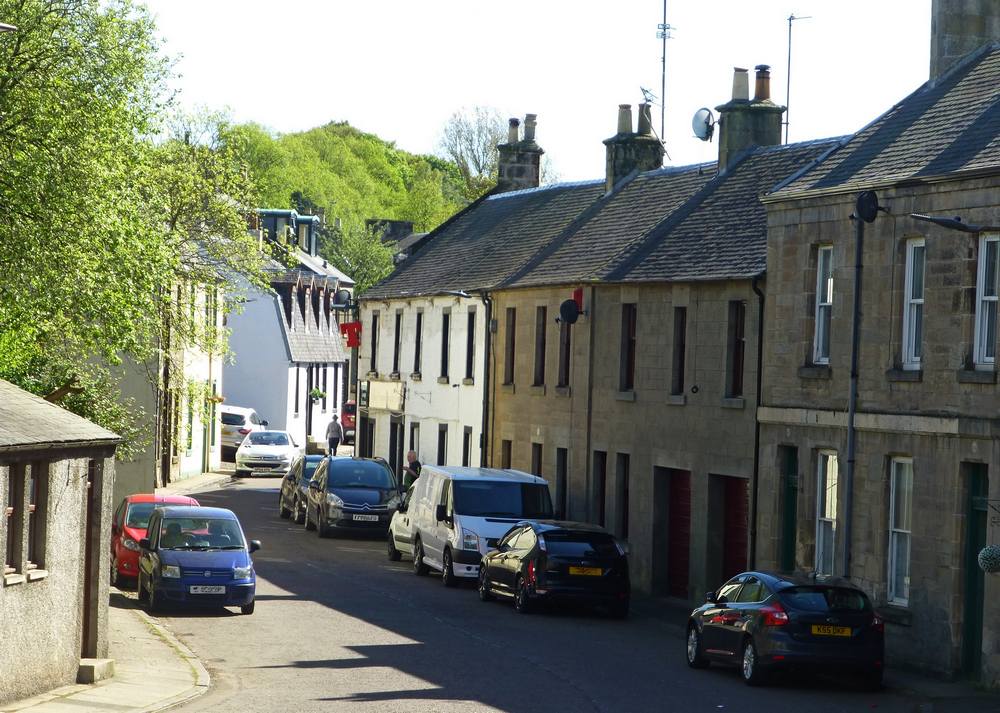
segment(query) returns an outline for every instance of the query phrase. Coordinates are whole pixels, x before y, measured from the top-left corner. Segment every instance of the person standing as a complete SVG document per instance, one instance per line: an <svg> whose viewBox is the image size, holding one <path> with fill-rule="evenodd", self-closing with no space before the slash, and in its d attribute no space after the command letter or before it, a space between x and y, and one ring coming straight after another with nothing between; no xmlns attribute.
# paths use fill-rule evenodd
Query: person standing
<svg viewBox="0 0 1000 713"><path fill-rule="evenodd" d="M407 464L404 468L404 487L407 488L419 477L422 465L417 459L415 451L411 450L407 454Z"/></svg>
<svg viewBox="0 0 1000 713"><path fill-rule="evenodd" d="M326 435L328 441L329 449L328 454L331 456L336 456L339 445L343 439L343 430L337 415L333 415L332 419L327 428Z"/></svg>

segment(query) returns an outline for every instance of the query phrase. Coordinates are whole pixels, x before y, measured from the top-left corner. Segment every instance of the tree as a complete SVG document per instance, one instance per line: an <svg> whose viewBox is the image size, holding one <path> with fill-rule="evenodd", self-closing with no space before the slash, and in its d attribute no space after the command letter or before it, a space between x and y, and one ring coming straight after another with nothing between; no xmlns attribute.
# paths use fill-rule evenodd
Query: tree
<svg viewBox="0 0 1000 713"><path fill-rule="evenodd" d="M444 156L456 164L464 183L464 200L471 202L496 185L498 162L497 145L505 142L507 138L506 123L497 109L489 107L477 106L470 109L462 109L453 113L442 130L439 147Z"/></svg>
<svg viewBox="0 0 1000 713"><path fill-rule="evenodd" d="M332 261L337 268L351 277L355 282L355 295L361 295L372 286L389 275L393 268L393 255L391 249L382 243L377 232L352 226L348 226L340 231L337 249Z"/></svg>

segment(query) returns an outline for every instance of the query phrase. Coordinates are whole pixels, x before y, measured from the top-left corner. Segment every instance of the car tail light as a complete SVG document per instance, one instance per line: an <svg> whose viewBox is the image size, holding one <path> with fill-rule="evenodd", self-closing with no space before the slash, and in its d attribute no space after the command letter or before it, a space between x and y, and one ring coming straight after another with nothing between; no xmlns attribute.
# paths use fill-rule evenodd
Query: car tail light
<svg viewBox="0 0 1000 713"><path fill-rule="evenodd" d="M534 585L536 582L536 566L534 560L528 561L527 576L527 581L530 585Z"/></svg>
<svg viewBox="0 0 1000 713"><path fill-rule="evenodd" d="M871 624L871 628L877 632L884 633L885 626L883 620L878 616L874 614Z"/></svg>
<svg viewBox="0 0 1000 713"><path fill-rule="evenodd" d="M249 434L252 430L245 428L241 428L237 430L241 435L245 435Z"/></svg>
<svg viewBox="0 0 1000 713"><path fill-rule="evenodd" d="M775 602L762 608L761 612L763 615L763 626L786 626L789 622L788 615L780 603Z"/></svg>

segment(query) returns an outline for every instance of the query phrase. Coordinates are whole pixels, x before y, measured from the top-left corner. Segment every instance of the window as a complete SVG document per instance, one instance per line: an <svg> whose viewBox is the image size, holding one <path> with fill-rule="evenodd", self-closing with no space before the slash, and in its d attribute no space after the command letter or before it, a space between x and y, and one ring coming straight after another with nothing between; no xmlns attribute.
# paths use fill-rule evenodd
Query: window
<svg viewBox="0 0 1000 713"><path fill-rule="evenodd" d="M603 451L595 451L593 457L593 495L597 520L597 524L604 526L606 513L605 508L607 453Z"/></svg>
<svg viewBox="0 0 1000 713"><path fill-rule="evenodd" d="M322 410L323 412L327 411L328 405L328 365L323 364L322 370L322 390L323 394L322 401Z"/></svg>
<svg viewBox="0 0 1000 713"><path fill-rule="evenodd" d="M467 318L467 334L465 379L474 379L475 340L476 332L476 311L470 308Z"/></svg>
<svg viewBox="0 0 1000 713"><path fill-rule="evenodd" d="M24 466L20 464L11 464L8 469L6 493L5 520L6 538L4 575L20 572L22 564L21 558L23 529L22 524L23 491L24 481Z"/></svg>
<svg viewBox="0 0 1000 713"><path fill-rule="evenodd" d="M409 450L413 451L419 455L419 445L420 441L419 430L419 422L411 422L410 426L409 441Z"/></svg>
<svg viewBox="0 0 1000 713"><path fill-rule="evenodd" d="M462 464L465 467L469 467L471 463L472 431L472 427L464 427L463 436L463 441Z"/></svg>
<svg viewBox="0 0 1000 713"><path fill-rule="evenodd" d="M769 594L762 584L756 577L748 577L745 581L743 586L740 590L735 601L738 603L755 603L763 600Z"/></svg>
<svg viewBox="0 0 1000 713"><path fill-rule="evenodd" d="M437 454L437 465L446 465L447 448L448 424L439 424L438 431Z"/></svg>
<svg viewBox="0 0 1000 713"><path fill-rule="evenodd" d="M818 574L833 575L834 563L837 517L838 462L836 453L831 451L820 451L818 455L817 488L817 514L816 537L815 570Z"/></svg>
<svg viewBox="0 0 1000 713"><path fill-rule="evenodd" d="M501 468L507 469L511 469L511 460L512 442L509 440L501 440Z"/></svg>
<svg viewBox="0 0 1000 713"><path fill-rule="evenodd" d="M629 391L634 390L636 333L636 323L637 307L635 303L622 304L620 364L620 378L619 391Z"/></svg>
<svg viewBox="0 0 1000 713"><path fill-rule="evenodd" d="M401 334L402 310L397 310L395 316L394 333L393 358L392 373L399 375L400 367Z"/></svg>
<svg viewBox="0 0 1000 713"><path fill-rule="evenodd" d="M547 316L547 308L543 306L536 307L535 334L534 369L533 385L538 386L545 384L545 371L546 341L545 336Z"/></svg>
<svg viewBox="0 0 1000 713"><path fill-rule="evenodd" d="M566 388L569 384L570 378L571 331L571 326L568 322L560 321L559 346L558 379L557 386Z"/></svg>
<svg viewBox="0 0 1000 713"><path fill-rule="evenodd" d="M36 462L30 465L28 470L27 491L28 518L27 569L45 569L45 542L46 538L48 481L48 467L46 463Z"/></svg>
<svg viewBox="0 0 1000 713"><path fill-rule="evenodd" d="M629 535L629 480L630 458L629 454L619 453L616 456L616 525L617 535L622 539L627 539Z"/></svg>
<svg viewBox="0 0 1000 713"><path fill-rule="evenodd" d="M372 312L371 331L371 351L369 372L378 372L378 360L379 315L379 311Z"/></svg>
<svg viewBox="0 0 1000 713"><path fill-rule="evenodd" d="M450 326L450 311L443 311L442 320L441 353L441 371L440 376L448 379L449 371Z"/></svg>
<svg viewBox="0 0 1000 713"><path fill-rule="evenodd" d="M914 370L920 368L922 355L922 333L924 290L925 244L923 238L909 240L906 245L905 290L903 325L903 354L902 363L904 369Z"/></svg>
<svg viewBox="0 0 1000 713"><path fill-rule="evenodd" d="M531 473L537 476L541 476L542 468L543 446L542 444L533 442L531 445Z"/></svg>
<svg viewBox="0 0 1000 713"><path fill-rule="evenodd" d="M980 240L977 283L976 323L975 328L975 365L981 367L986 366L991 367L995 364L997 336L996 331L998 291L998 277L1000 273L998 266L998 250L1000 250L1000 234L983 235Z"/></svg>
<svg viewBox="0 0 1000 713"><path fill-rule="evenodd" d="M423 312L419 311L416 314L415 341L413 369L414 374L421 374L422 338Z"/></svg>
<svg viewBox="0 0 1000 713"><path fill-rule="evenodd" d="M295 383L294 406L294 414L298 415L300 411L300 368L297 364L294 368L295 372Z"/></svg>
<svg viewBox="0 0 1000 713"><path fill-rule="evenodd" d="M686 327L686 307L674 307L672 377L671 394L676 395L683 394L685 389Z"/></svg>
<svg viewBox="0 0 1000 713"><path fill-rule="evenodd" d="M828 364L830 356L830 337L833 297L833 247L828 245L819 247L817 255L817 277L813 363L818 364Z"/></svg>
<svg viewBox="0 0 1000 713"><path fill-rule="evenodd" d="M911 514L912 507L913 471L912 460L908 458L894 458L891 463L890 500L890 509L888 596L890 602L907 605L909 596L910 572Z"/></svg>
<svg viewBox="0 0 1000 713"><path fill-rule="evenodd" d="M218 391L218 387L217 382L213 381L211 385L212 398L210 407L209 422L208 426L210 433L210 444L213 448L216 444L217 422L216 414L217 408L216 398Z"/></svg>
<svg viewBox="0 0 1000 713"><path fill-rule="evenodd" d="M745 323L746 303L741 300L729 301L728 330L727 372L726 397L736 398L743 396L745 352Z"/></svg>
<svg viewBox="0 0 1000 713"><path fill-rule="evenodd" d="M194 422L194 402L195 398L194 391L189 389L186 395L187 407L186 412L187 420L186 439L185 448L189 454L193 448Z"/></svg>
<svg viewBox="0 0 1000 713"><path fill-rule="evenodd" d="M563 518L567 517L568 494L567 490L568 468L568 450L565 448L556 448L556 476L555 480L556 512L557 517Z"/></svg>
<svg viewBox="0 0 1000 713"><path fill-rule="evenodd" d="M505 332L505 341L504 384L514 384L514 362L516 322L516 309L512 307L506 309Z"/></svg>

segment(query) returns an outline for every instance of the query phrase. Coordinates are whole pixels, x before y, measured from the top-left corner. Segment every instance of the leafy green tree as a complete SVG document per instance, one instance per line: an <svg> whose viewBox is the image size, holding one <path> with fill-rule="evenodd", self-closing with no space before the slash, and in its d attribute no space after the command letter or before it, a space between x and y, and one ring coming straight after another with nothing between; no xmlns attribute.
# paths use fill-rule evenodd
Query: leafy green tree
<svg viewBox="0 0 1000 713"><path fill-rule="evenodd" d="M337 245L337 251L332 261L337 268L353 278L355 282L355 294L359 295L390 274L393 268L393 254L391 249L382 243L377 233L366 229L351 226L341 231Z"/></svg>

